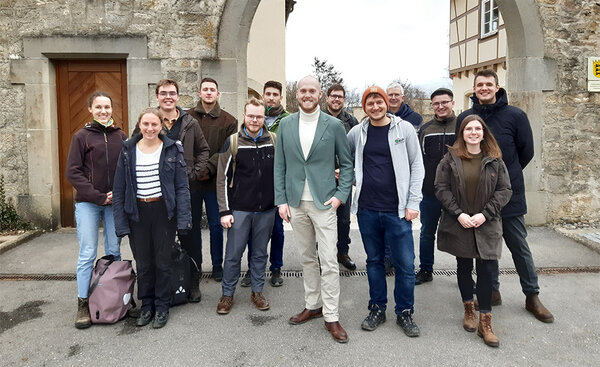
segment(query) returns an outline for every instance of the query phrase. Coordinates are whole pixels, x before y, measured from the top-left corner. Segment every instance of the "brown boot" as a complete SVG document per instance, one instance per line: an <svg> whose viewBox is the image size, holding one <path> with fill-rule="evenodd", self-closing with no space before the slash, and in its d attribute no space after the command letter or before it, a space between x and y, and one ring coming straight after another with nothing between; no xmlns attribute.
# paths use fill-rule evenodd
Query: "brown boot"
<svg viewBox="0 0 600 367"><path fill-rule="evenodd" d="M486 345L493 347L499 347L499 339L495 335L492 329L491 322L491 313L480 313L479 324L477 331L477 335L483 338Z"/></svg>
<svg viewBox="0 0 600 367"><path fill-rule="evenodd" d="M474 301L466 301L468 302L463 302L464 306L464 314L463 327L466 331L471 332L475 332L477 329L477 318L475 312Z"/></svg>
<svg viewBox="0 0 600 367"><path fill-rule="evenodd" d="M78 298L78 307L75 324L75 327L79 329L83 329L87 328L91 326L91 315L90 317L88 298Z"/></svg>
<svg viewBox="0 0 600 367"><path fill-rule="evenodd" d="M551 323L555 320L552 314L540 301L537 293L526 294L526 310L530 312L539 320L545 323Z"/></svg>
<svg viewBox="0 0 600 367"><path fill-rule="evenodd" d="M262 292L252 292L251 295L251 301L255 306L258 310L264 311L269 310L270 306L268 302L264 296Z"/></svg>

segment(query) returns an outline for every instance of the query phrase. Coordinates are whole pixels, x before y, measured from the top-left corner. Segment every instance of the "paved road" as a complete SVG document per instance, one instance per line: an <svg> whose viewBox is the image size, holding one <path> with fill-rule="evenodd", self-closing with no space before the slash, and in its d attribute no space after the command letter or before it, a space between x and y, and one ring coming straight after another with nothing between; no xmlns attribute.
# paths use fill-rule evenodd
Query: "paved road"
<svg viewBox="0 0 600 367"><path fill-rule="evenodd" d="M279 288L265 287L265 293L272 306L270 311L262 312L251 307L248 288L238 288L232 313L223 317L215 312L221 286L206 276L202 281L203 302L172 308L170 322L164 329L136 328L133 319L127 319L114 325L96 326L86 330L76 330L73 326L76 304L76 285L74 281L0 281L0 366L56 366L139 365L265 366L412 365L563 366L567 365L598 366L600 359L600 274L596 272L552 273L543 270L551 268L572 268L598 270L600 266L599 254L547 228L531 228L529 239L536 264L540 269L541 299L555 315L555 324L542 324L524 310L524 301L508 250L500 264L503 305L493 309L493 327L502 342L499 349L488 348L477 336L462 329L462 306L454 274L455 262L451 256L436 251L436 275L433 282L417 287L415 293L415 319L422 331L420 338L408 339L395 323L393 312L393 277L388 277L389 299L388 321L373 332L361 331L360 324L367 314L368 288L364 272L365 258L358 232L354 229L350 255L357 260L359 270L341 278L340 320L349 333L350 341L346 346L335 343L324 329L322 319L298 326L289 325L286 319L303 308L302 278L298 276L300 261L291 230L286 232L285 285ZM34 239L0 256L0 280L3 274L74 274L77 248L74 230L60 230ZM128 245L123 243L124 257L131 258Z"/></svg>

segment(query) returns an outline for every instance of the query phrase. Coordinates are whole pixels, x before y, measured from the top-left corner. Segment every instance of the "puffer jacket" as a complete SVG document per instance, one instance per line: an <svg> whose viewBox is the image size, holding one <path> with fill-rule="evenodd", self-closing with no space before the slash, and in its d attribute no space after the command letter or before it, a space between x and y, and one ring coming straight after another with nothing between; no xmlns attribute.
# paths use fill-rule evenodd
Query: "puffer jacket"
<svg viewBox="0 0 600 367"><path fill-rule="evenodd" d="M443 206L442 214L438 228L437 237L438 249L458 257L492 260L499 259L501 255L502 245L502 232L501 209L509 202L512 192L506 167L502 160L483 156L475 202L477 206L477 211L473 213L466 212L467 202L464 181L462 160L450 150L444 157L438 166L435 181L436 196ZM458 216L463 213L471 215L482 213L487 220L478 228L464 228L458 220Z"/></svg>
<svg viewBox="0 0 600 367"><path fill-rule="evenodd" d="M108 192L113 191L113 180L122 143L127 137L120 128L113 125L106 127L95 121L87 124L73 135L66 164L65 174L68 180L76 190L75 200L79 202L89 202L102 206L106 200Z"/></svg>
<svg viewBox="0 0 600 367"><path fill-rule="evenodd" d="M502 156L509 173L513 194L510 201L502 211L502 217L513 217L527 214L524 177L522 171L534 156L534 145L532 132L529 120L525 112L516 107L508 105L506 91L501 87L496 94L496 102L492 104L480 104L474 94L471 98L474 107L458 115L456 127L457 133L464 118L471 114L479 115L486 123L495 137L502 152Z"/></svg>
<svg viewBox="0 0 600 367"><path fill-rule="evenodd" d="M159 173L161 188L161 192L167 208L167 215L169 220L176 216L177 230L188 230L192 228L191 216L190 191L186 171L186 166L183 155L183 147L180 142L176 142L161 134L160 138L163 142L159 163ZM130 234L130 221L139 222L139 216L137 204L136 157L136 145L142 138L142 134L137 134L123 142L123 148L120 154L116 171L113 193L113 206L116 234L120 237Z"/></svg>

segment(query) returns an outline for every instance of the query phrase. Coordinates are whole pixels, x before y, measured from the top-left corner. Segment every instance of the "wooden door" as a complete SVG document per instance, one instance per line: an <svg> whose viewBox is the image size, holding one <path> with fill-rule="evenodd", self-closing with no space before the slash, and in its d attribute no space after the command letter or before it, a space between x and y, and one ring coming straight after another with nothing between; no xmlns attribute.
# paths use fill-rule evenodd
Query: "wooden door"
<svg viewBox="0 0 600 367"><path fill-rule="evenodd" d="M127 135L128 126L126 60L56 60L55 64L57 85L58 121L61 204L61 227L71 227L75 225L74 214L74 189L65 177L65 167L69 149L71 137L88 122L92 122L92 116L88 109L88 99L91 94L97 91L102 91L111 95L113 111L112 115L116 125L120 127Z"/></svg>

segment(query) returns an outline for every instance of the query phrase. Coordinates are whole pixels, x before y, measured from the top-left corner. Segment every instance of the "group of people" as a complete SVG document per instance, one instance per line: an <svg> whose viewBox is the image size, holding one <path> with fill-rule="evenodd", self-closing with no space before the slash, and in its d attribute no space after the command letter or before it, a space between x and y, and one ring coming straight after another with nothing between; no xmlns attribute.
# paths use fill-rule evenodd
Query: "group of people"
<svg viewBox="0 0 600 367"><path fill-rule="evenodd" d="M156 97L160 107L143 110L130 140L112 122L110 96L98 92L89 99L93 121L74 135L68 160L67 176L77 190L76 217L80 250L77 273L79 304L76 327L88 327L87 289L96 252L99 220L103 221L106 253L119 257L119 238L128 234L138 271L138 297L142 303L137 325L165 326L171 301L168 286L172 268L171 250L176 234L196 264L202 264L200 222L204 200L210 230L213 279L223 282L217 313L228 314L233 306L243 253L248 248L248 270L240 285L251 287L250 300L259 311L271 308L264 294L265 268L270 257L271 286L282 286L283 246L283 221L291 223L302 258L305 309L288 320L294 326L322 316L334 340L344 344L349 338L339 321L339 263L351 271L357 267L349 255L350 212L356 214L365 252L369 289L368 314L360 326L370 332L386 321L387 295L386 274L393 265L396 322L410 338L421 335L414 318L414 287L433 280L434 246L437 232L438 249L456 256L458 284L464 307L463 329L479 334L487 345L497 347L500 343L491 326L491 308L501 304L497 268L504 239L512 255L526 297L525 308L543 323L555 320L538 298L539 287L523 217L526 212L523 170L533 156L533 137L526 113L508 104L505 90L499 87L496 72L488 69L475 74L472 108L455 117L452 91L441 87L430 95L435 117L427 123L404 102L402 86L393 82L385 91L376 85L365 89L361 102L366 116L360 123L344 110L345 89L336 83L326 91L324 110L319 107L323 92L317 79L308 75L297 84L298 113L288 114L282 106L282 84L271 80L264 85L263 100L251 98L244 107L243 122L238 130L236 119L218 107L218 83L209 77L201 81L198 106L186 112L177 105L179 91L176 81L165 79L156 84ZM420 268L415 274L412 221L421 215ZM191 302L200 302L199 269L194 269ZM228 230L223 263L222 227ZM477 280L471 278L474 258Z"/></svg>

